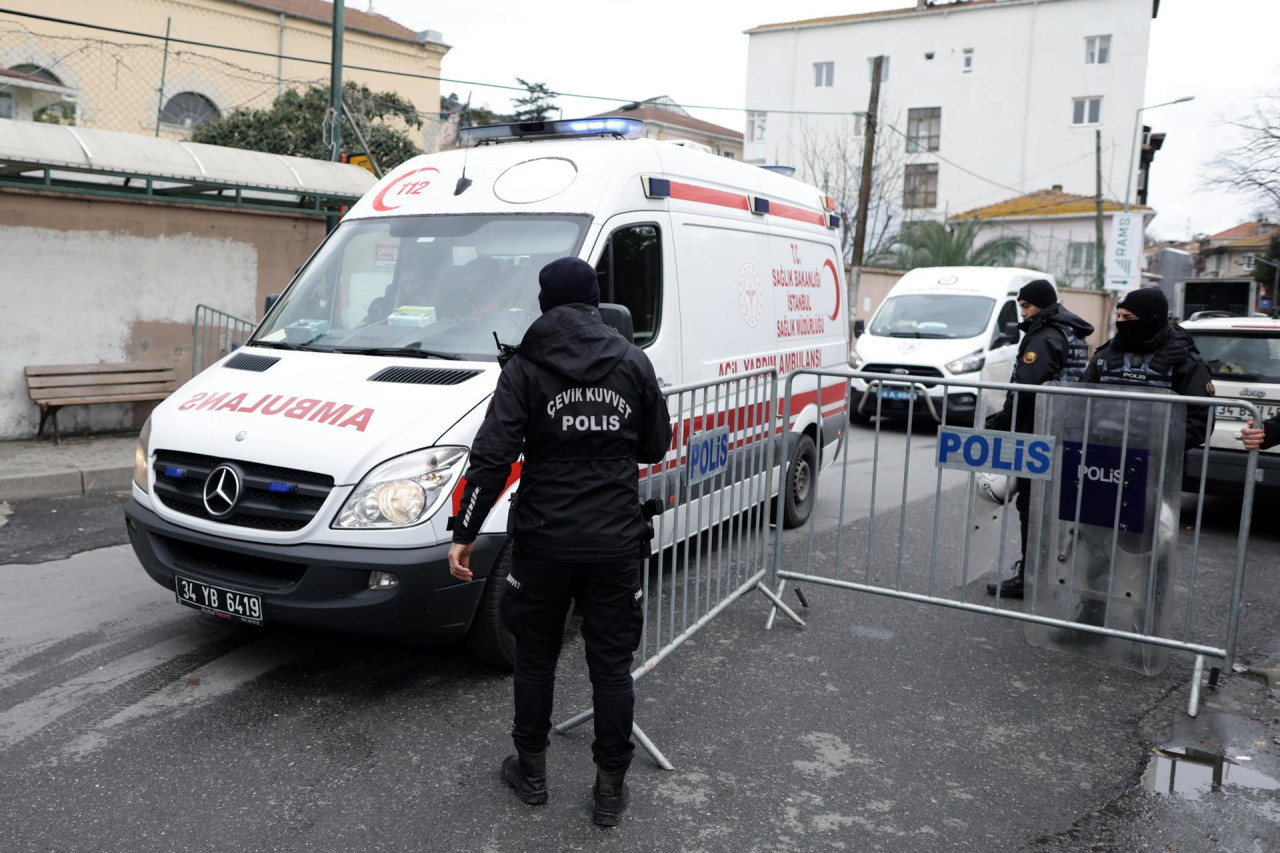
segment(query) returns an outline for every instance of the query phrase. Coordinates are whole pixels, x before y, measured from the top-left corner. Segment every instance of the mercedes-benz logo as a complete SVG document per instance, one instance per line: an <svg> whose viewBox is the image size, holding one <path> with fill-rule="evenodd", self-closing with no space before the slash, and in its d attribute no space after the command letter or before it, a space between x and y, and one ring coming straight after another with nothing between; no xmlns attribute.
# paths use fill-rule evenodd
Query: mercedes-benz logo
<svg viewBox="0 0 1280 853"><path fill-rule="evenodd" d="M208 513L215 518L222 518L231 513L240 499L242 483L240 475L233 467L224 464L214 468L206 480L203 490L203 503Z"/></svg>

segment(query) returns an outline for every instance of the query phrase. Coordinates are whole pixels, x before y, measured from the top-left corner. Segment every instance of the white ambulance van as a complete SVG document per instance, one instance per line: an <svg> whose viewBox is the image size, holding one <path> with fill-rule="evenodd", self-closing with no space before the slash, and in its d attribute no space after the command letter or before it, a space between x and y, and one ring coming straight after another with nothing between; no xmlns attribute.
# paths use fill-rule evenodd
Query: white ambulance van
<svg viewBox="0 0 1280 853"><path fill-rule="evenodd" d="M1212 375L1216 397L1248 400L1258 408L1264 420L1280 414L1280 319L1233 317L1183 321L1182 328L1191 334ZM1226 404L1215 407L1215 427L1208 446L1209 461L1205 479L1206 494L1238 497L1242 494L1248 456L1240 438L1240 431L1246 424L1246 409ZM1280 446L1259 452L1255 497L1272 501L1280 497ZM1205 449L1198 448L1188 452L1184 465L1183 491L1198 492Z"/></svg>
<svg viewBox="0 0 1280 853"><path fill-rule="evenodd" d="M628 308L637 344L649 355L662 385L672 386L736 376L757 368L842 367L848 352L846 306L835 206L815 188L767 170L713 155L701 146L640 138L644 126L633 119L593 119L471 129L464 149L417 157L394 169L351 209L272 306L247 344L201 373L154 410L140 437L126 528L144 569L184 604L234 620L307 626L426 642L466 639L477 653L503 664L511 653L491 603L504 584L507 500L499 499L477 544L472 583L454 581L445 561L461 475L499 371L495 338L515 345L539 312L537 275L545 264L562 256L580 256L599 270L602 301ZM833 451L846 423L844 382L799 377L790 433L787 522L802 521L813 507L812 468Z"/></svg>
<svg viewBox="0 0 1280 853"><path fill-rule="evenodd" d="M977 406L977 395L971 388L938 386L929 377L976 381L1009 382L1020 339L1017 293L1025 283L1039 278L1055 283L1051 275L1030 269L985 267L934 267L913 269L896 282L868 325L856 324L857 340L849 361L854 370L903 376L902 384L882 384L854 378L851 384L851 403L854 418L864 422L879 414L884 417L905 417L913 404L915 418L930 417L940 422L945 407L947 423L972 423ZM1004 392L988 391L984 413L996 411L1004 402Z"/></svg>

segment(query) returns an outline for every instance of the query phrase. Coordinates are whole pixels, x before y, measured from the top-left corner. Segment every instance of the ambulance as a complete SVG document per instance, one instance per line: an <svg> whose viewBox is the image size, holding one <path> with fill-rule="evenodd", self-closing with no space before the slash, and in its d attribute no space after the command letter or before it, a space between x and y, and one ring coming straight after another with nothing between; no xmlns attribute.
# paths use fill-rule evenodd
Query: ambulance
<svg viewBox="0 0 1280 853"><path fill-rule="evenodd" d="M663 386L727 380L760 368L843 367L848 351L845 287L836 206L817 189L772 171L717 156L699 144L646 139L642 122L610 118L527 123L467 129L460 149L412 158L387 175L352 208L274 302L247 343L192 379L154 410L141 432L126 520L129 538L144 569L182 604L237 622L303 626L420 642L464 640L479 657L509 665L512 647L495 608L509 563L506 495L498 500L476 545L472 583L451 578L446 557L468 452L500 372L498 344L516 345L539 312L537 272L556 257L579 256L598 269L603 309L648 355ZM833 458L846 421L847 384L832 377L797 376L786 478L785 524L801 524L813 508L816 467ZM673 446L671 466L684 459ZM518 463L509 490L518 489Z"/></svg>
<svg viewBox="0 0 1280 853"><path fill-rule="evenodd" d="M856 377L851 383L852 418L865 423L873 417L926 417L941 422L945 411L947 424L972 423L978 408L978 393L972 388L940 385L929 378L992 382L1009 382L1020 339L1017 294L1023 285L1038 278L1054 283L1051 275L1030 269L985 267L931 267L913 269L896 282L863 331L861 321L854 327L859 336L848 363L858 371L902 376L902 383L867 381ZM1003 406L1005 391L986 390L983 412L989 414Z"/></svg>

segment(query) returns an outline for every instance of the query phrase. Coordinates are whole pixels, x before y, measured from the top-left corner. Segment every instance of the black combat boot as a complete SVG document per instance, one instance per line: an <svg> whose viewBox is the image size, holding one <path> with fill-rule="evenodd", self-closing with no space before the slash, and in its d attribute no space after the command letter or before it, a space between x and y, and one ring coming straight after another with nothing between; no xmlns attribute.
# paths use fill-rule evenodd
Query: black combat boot
<svg viewBox="0 0 1280 853"><path fill-rule="evenodd" d="M527 752L517 747L517 754L509 756L503 762L500 773L502 779L512 787L523 802L530 805L545 804L548 800L548 793L546 783L546 750L536 753Z"/></svg>
<svg viewBox="0 0 1280 853"><path fill-rule="evenodd" d="M616 771L608 772L598 767L596 780L593 790L594 803L593 822L602 827L616 826L629 801L629 789L625 782L626 767Z"/></svg>
<svg viewBox="0 0 1280 853"><path fill-rule="evenodd" d="M1015 575L999 583L999 593L1002 598L1024 599L1024 567L1022 559L1014 563ZM997 595L997 583L993 581L987 584L987 590L990 595Z"/></svg>

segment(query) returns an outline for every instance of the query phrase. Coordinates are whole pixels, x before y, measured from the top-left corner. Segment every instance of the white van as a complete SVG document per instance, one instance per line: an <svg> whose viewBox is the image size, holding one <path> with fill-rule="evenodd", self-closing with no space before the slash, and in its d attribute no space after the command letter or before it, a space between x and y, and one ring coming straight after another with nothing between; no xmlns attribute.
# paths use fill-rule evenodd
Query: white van
<svg viewBox="0 0 1280 853"><path fill-rule="evenodd" d="M876 415L905 417L913 400L915 417L928 416L940 421L945 407L947 423L972 423L978 402L974 390L961 387L944 388L928 381L928 377L997 382L1009 382L1020 339L1017 293L1029 280L1044 279L1054 283L1052 275L1030 269L983 267L936 267L913 269L896 282L866 327L856 323L857 340L849 361L854 370L903 376L910 385L883 386L854 378L851 384L851 403L854 419L865 421ZM988 391L985 413L996 411L1003 404L1004 392Z"/></svg>
<svg viewBox="0 0 1280 853"><path fill-rule="evenodd" d="M503 566L490 570L505 541L507 500L499 499L476 545L476 581L461 584L448 574L446 556L468 451L499 373L496 340L516 345L539 312L537 275L544 264L563 256L580 256L599 270L602 301L628 308L636 342L647 353L663 386L736 376L761 367L842 366L847 354L847 309L834 204L811 185L711 154L700 146L639 138L643 125L629 118L479 127L466 132L473 147L414 158L398 167L359 201L296 276L244 347L204 371L155 409L140 437L127 527L133 547L147 572L183 603L230 619L311 626L421 641L479 638L472 648L498 648L496 611L477 607L486 589L501 590ZM818 382L799 378L792 424L787 522L802 520L813 506L811 467L832 454L845 422L845 385L827 378L822 395L824 435L818 436Z"/></svg>
<svg viewBox="0 0 1280 853"><path fill-rule="evenodd" d="M1235 317L1183 321L1182 328L1191 334L1211 372L1216 396L1248 400L1259 409L1264 420L1280 414L1280 319ZM1245 410L1237 406L1221 405L1216 407L1215 427L1209 443L1209 458L1205 485L1207 494L1239 497L1242 493L1247 460L1247 454L1239 437L1246 420ZM1280 446L1259 452L1255 495L1261 499L1280 499ZM1204 449L1195 449L1188 453L1184 465L1183 491L1199 491Z"/></svg>

